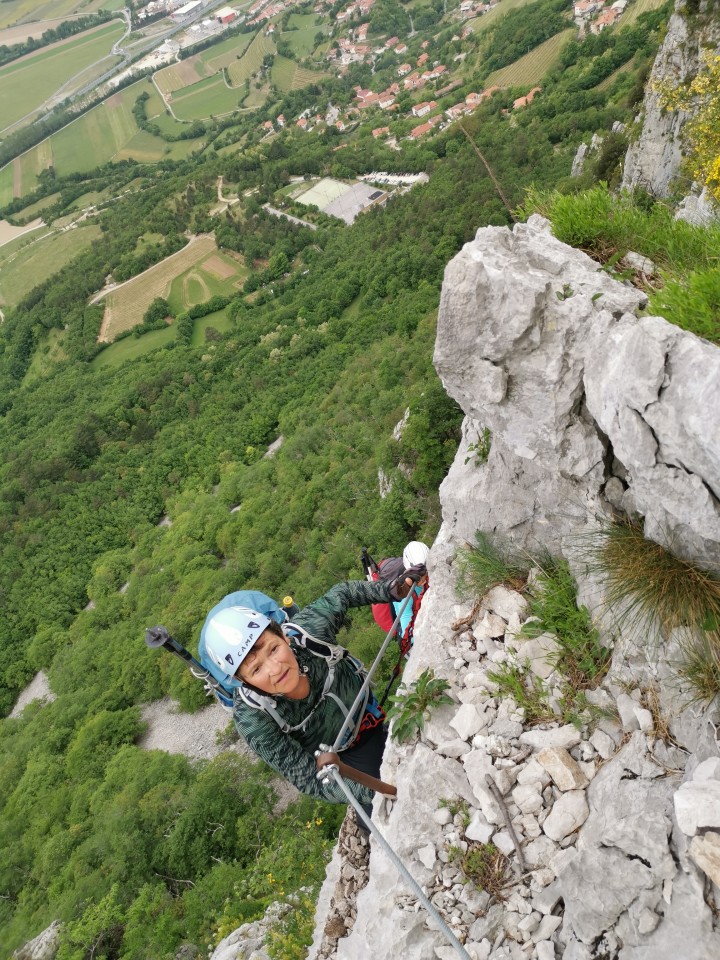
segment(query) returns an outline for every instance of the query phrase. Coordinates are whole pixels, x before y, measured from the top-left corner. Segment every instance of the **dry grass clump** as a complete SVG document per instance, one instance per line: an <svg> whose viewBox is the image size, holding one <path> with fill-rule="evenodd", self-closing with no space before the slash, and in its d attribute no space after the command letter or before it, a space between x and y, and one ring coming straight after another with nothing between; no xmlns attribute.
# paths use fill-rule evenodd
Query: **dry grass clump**
<svg viewBox="0 0 720 960"><path fill-rule="evenodd" d="M594 568L603 578L608 589L607 605L622 611L622 618L631 622L651 621L655 617L665 635L679 627L685 627L680 640L680 661L675 665L678 676L690 686L692 701L709 702L720 692L720 577L677 556L664 546L645 538L639 523L629 521L607 525L597 534Z"/></svg>
<svg viewBox="0 0 720 960"><path fill-rule="evenodd" d="M457 858L457 863L464 876L476 886L479 890L483 890L496 900L503 900L507 897L505 891L512 881L509 862L506 856L492 843L483 844L471 840L466 851Z"/></svg>

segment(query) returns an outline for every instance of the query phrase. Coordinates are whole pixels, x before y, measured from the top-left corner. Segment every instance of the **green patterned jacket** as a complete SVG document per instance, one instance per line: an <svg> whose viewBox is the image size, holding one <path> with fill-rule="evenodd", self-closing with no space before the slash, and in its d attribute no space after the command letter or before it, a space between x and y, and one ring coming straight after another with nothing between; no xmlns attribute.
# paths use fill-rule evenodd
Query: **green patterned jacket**
<svg viewBox="0 0 720 960"><path fill-rule="evenodd" d="M261 710L254 710L236 696L233 711L233 718L237 730L256 754L303 793L335 803L346 803L344 795L336 783L324 784L316 779L315 752L321 743L332 744L344 721L339 707L330 697L326 697L305 728L290 734L283 733L273 719ZM336 585L323 596L303 609L292 621L313 636L328 643L335 643L347 609L390 600L390 588L385 582L369 583L364 580L351 580ZM275 698L278 713L291 727L301 723L319 700L328 670L326 660L290 643L301 667L307 667L311 694L302 701L280 696ZM331 691L349 708L363 683L347 660L340 660L336 665ZM361 803L369 803L373 796L372 790L351 782L347 784Z"/></svg>
<svg viewBox="0 0 720 960"><path fill-rule="evenodd" d="M341 790L334 782L326 785L317 780L314 753L321 743L332 744L343 723L344 718L338 705L327 696L305 728L285 735L270 716L258 709L253 709L235 697L233 717L236 728L256 754L305 794L332 802L347 802ZM347 581L336 585L323 596L303 609L293 620L312 636L329 643L335 643L346 612L350 608L390 600L389 584L383 582ZM318 702L329 669L325 660L291 644L301 666L307 668L311 691L305 700L294 700L281 696L275 697L277 711L290 726L300 724ZM349 708L352 704L362 682L346 659L337 662L331 691ZM373 793L369 788L350 782L348 787L362 803L370 803Z"/></svg>

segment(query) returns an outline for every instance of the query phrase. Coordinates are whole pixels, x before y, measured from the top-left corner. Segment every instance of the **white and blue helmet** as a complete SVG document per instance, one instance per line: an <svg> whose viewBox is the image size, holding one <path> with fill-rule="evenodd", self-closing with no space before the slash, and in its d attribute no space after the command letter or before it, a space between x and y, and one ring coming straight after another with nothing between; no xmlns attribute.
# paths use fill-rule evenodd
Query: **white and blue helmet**
<svg viewBox="0 0 720 960"><path fill-rule="evenodd" d="M235 678L236 671L258 638L271 622L282 624L287 621L287 614L273 599L260 591L242 590L227 595L210 610L201 632L199 644L199 659L203 667L211 673L214 678L229 690L241 686L241 682Z"/></svg>
<svg viewBox="0 0 720 960"><path fill-rule="evenodd" d="M209 617L204 629L204 642L206 654L228 679L234 679L237 670L260 636L272 622L268 617L249 608L240 606L229 606L215 612Z"/></svg>

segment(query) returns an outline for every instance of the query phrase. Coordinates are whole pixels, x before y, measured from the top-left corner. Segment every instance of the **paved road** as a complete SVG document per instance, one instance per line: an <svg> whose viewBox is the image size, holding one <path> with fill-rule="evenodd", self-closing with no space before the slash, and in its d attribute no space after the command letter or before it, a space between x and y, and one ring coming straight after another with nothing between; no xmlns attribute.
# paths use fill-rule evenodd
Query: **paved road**
<svg viewBox="0 0 720 960"><path fill-rule="evenodd" d="M317 225L301 219L284 212L273 207L266 203L262 206L266 211L275 216L284 218L289 220L290 222L310 228L312 230L317 230Z"/></svg>

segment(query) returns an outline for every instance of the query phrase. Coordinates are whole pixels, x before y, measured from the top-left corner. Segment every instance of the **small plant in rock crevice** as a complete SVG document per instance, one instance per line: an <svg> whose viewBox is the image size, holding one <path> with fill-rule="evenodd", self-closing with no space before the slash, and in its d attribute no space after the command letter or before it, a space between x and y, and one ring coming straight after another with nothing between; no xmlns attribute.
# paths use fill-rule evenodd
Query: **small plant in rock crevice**
<svg viewBox="0 0 720 960"><path fill-rule="evenodd" d="M456 560L458 570L456 588L460 596L474 599L482 596L495 586L502 584L519 591L524 589L530 564L528 560L519 556L510 549L503 549L485 533L477 532L475 545L468 544L458 552Z"/></svg>
<svg viewBox="0 0 720 960"><path fill-rule="evenodd" d="M492 438L489 428L485 427L480 433L476 441L468 445L468 455L464 460L465 466L474 457L476 466L480 466L487 462L491 447L491 442Z"/></svg>
<svg viewBox="0 0 720 960"><path fill-rule="evenodd" d="M470 841L465 852L455 845L448 850L449 859L459 868L466 880L473 883L476 888L489 894L493 899L501 901L506 898L506 890L512 881L510 863L506 856L491 842L483 844L474 841Z"/></svg>
<svg viewBox="0 0 720 960"><path fill-rule="evenodd" d="M432 710L441 705L454 703L453 699L445 692L451 688L447 680L435 677L433 671L428 668L412 683L407 687L401 686L397 693L391 696L392 705L388 713L388 719L392 721L391 730L391 737L398 742L407 742L423 731L425 722L430 718Z"/></svg>
<svg viewBox="0 0 720 960"><path fill-rule="evenodd" d="M532 619L523 625L520 636L533 638L545 633L554 634L559 649L548 657L549 662L565 677L572 688L578 690L593 688L598 684L608 669L612 652L602 644L599 634L586 607L577 605L577 587L566 561L548 557L544 562L531 595L529 609Z"/></svg>
<svg viewBox="0 0 720 960"><path fill-rule="evenodd" d="M529 618L517 636L528 639L535 638L547 633L555 637L556 649L545 657L558 675L552 686L533 672L529 659L523 656L522 644L517 653L488 672L488 678L497 686L499 696L510 697L524 710L526 722L533 724L560 719L564 722L580 725L600 712L588 701L584 691L597 686L609 667L612 652L602 645L599 635L586 608L577 604L577 588L566 561L546 556L530 592Z"/></svg>
<svg viewBox="0 0 720 960"><path fill-rule="evenodd" d="M439 808L444 808L448 810L453 818L460 816L464 830L470 822L469 805L467 801L461 798L450 799L446 798L441 798L438 804Z"/></svg>

